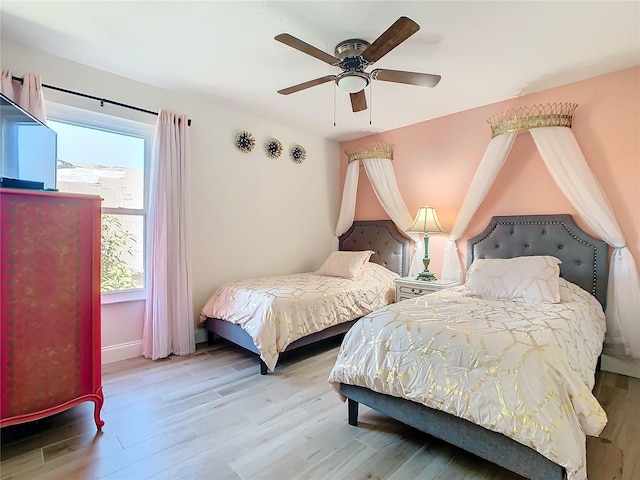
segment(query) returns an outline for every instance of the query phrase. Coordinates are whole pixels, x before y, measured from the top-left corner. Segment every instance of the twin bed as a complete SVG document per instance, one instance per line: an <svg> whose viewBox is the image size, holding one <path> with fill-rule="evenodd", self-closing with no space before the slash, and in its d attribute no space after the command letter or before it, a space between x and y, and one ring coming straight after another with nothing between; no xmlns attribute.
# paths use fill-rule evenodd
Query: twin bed
<svg viewBox="0 0 640 480"><path fill-rule="evenodd" d="M495 217L483 233L469 240L467 285L396 303L362 318L345 337L329 380L348 404L349 424L357 425L358 403L362 404L533 480L586 480L586 435L598 435L606 423L606 415L591 392L605 331L604 313L607 281L607 244L582 232L568 215ZM556 297L545 301L555 264L550 258L561 260ZM504 267L505 260L486 259L510 259L507 264L525 270L520 288L511 288L518 283ZM540 275L531 273L529 263L542 261ZM478 282L477 273L488 267L491 271ZM515 300L488 298L507 294L515 296Z"/></svg>
<svg viewBox="0 0 640 480"><path fill-rule="evenodd" d="M569 215L496 216L482 233L468 241L468 272L466 285L395 303L387 288L393 288L393 276L407 276L411 244L390 221L357 222L339 239L341 251L374 251L370 261L385 266L382 270L371 267L385 286L360 279L320 279L281 294L282 288L258 287L258 295L241 293L253 282L239 282L222 296L237 307L253 305L248 311L255 313L259 305L269 304L262 317L280 318L285 327L262 338L248 324L246 308L237 317L217 315L215 294L203 311L202 320L211 337L218 335L260 355L261 373L274 368L279 354L347 331L329 380L340 396L348 401L348 422L357 426L358 404L362 404L533 480L586 480L586 435L598 435L606 423L606 415L591 392L605 331L604 309L606 300L608 265L608 245L580 230ZM311 321L297 326L293 307L312 290L323 289L321 298L335 291L344 293L359 283L375 285L370 293L356 294L369 300L353 308L354 300L340 295L339 305L311 296ZM347 310L348 315L329 321L328 310ZM286 285L290 278L276 277L267 280L273 285Z"/></svg>
<svg viewBox="0 0 640 480"><path fill-rule="evenodd" d="M209 343L213 343L215 336L219 336L260 356L260 373L265 375L269 369L273 371L280 354L329 338L344 334L361 316L395 301L395 287L392 278L408 275L411 241L400 232L391 220L357 221L339 239L339 252L373 252L361 278L357 279L319 275L312 273L250 279L226 284L217 289L207 302L200 315L201 325L208 331Z"/></svg>

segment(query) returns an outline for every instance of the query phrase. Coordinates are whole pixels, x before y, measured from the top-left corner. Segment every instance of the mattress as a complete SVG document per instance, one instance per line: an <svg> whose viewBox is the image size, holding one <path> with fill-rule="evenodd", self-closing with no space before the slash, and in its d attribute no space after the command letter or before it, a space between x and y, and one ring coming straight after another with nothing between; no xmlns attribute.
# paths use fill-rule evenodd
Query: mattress
<svg viewBox="0 0 640 480"><path fill-rule="evenodd" d="M570 480L586 480L586 435L598 436L606 424L606 414L591 392L595 381L594 372L604 338L606 318L598 301L578 286L560 279L561 303L530 304L474 298L464 295L464 286L402 301L374 312L359 320L346 335L328 381L337 389L341 383L364 387L377 392L407 399L457 416L507 436L532 448L554 462L564 467Z"/></svg>
<svg viewBox="0 0 640 480"><path fill-rule="evenodd" d="M270 370L274 369L279 355L293 341L337 324L356 319L395 301L395 285L393 281L399 275L370 261L364 268L362 277L357 280L306 273L248 279L221 285L208 300L201 313L200 324L204 324L207 317L225 320L239 325L250 335L259 351L262 359Z"/></svg>

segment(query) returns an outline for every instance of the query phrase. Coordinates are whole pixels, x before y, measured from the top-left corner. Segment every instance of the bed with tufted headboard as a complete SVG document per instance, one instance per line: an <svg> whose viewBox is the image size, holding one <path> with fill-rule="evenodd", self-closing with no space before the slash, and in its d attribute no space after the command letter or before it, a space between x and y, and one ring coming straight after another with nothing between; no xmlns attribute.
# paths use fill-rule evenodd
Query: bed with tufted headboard
<svg viewBox="0 0 640 480"><path fill-rule="evenodd" d="M565 296L558 303L540 304L541 312L530 324L519 319L531 314L522 303L471 298L464 286L400 302L363 317L346 336L329 380L342 398L348 400L349 425L357 425L358 404L362 403L389 416L528 478L538 480L560 480L566 478L586 478L586 467L578 462L586 441L559 453L543 443L554 439L539 440L536 429L523 433L501 429L502 419L491 419L486 425L480 408L470 415L463 409L453 414L448 402L455 403L439 392L446 390L481 390L477 376L484 375L482 383L497 372L511 372L515 385L536 383L525 368L529 358L536 358L531 364L549 378L566 375L565 381L551 386L545 395L560 397L565 410L583 408L572 403L578 397L587 399L589 413L579 412L584 417L596 412L583 426L576 421L568 436L584 437L584 433L597 435L606 422L606 416L591 393L597 361L602 348L608 269L608 248L606 243L583 232L569 215L495 216L483 232L468 240L467 267L477 260L551 256L560 260L560 277L558 281ZM378 360L376 366L362 367L360 373L353 373L354 365L363 364L357 347L367 342L385 344L388 338L376 326L388 325L393 337L401 337L400 329L406 329L409 344L422 334L429 341L401 354L390 347L386 354L390 360ZM479 324L451 312L471 312L477 308L475 302L490 306L496 323L503 322L515 340L502 350L493 350L490 313ZM540 414L556 415L553 405L540 407L533 394L521 396L511 409L499 415L529 418L528 401L534 402ZM563 304L567 302L575 309L584 307L585 315L565 332ZM583 349L577 358L564 356L563 349L574 351L555 337L565 337ZM577 383L580 393L573 391L564 399L565 384ZM425 394L418 394L415 380L425 376ZM429 330L431 318L442 318L445 325ZM397 377L404 377L410 385L390 387ZM507 390L505 377L496 377L497 389ZM433 372L442 369L447 373L442 385ZM457 400L463 403L474 399L462 392ZM462 359L467 345L471 351L468 364ZM377 331L374 342L366 336L366 331ZM482 400L491 412L490 394ZM384 357L385 351L378 347L377 358ZM446 342L439 345L437 336L444 336ZM452 351L460 338L461 349ZM559 417L573 419L573 412ZM571 297L566 299L567 289L571 289ZM483 370L485 356L488 370ZM494 410L501 411L501 406L496 404ZM500 307L511 313L500 313ZM420 319L412 324L410 317ZM534 344L523 347L521 342Z"/></svg>
<svg viewBox="0 0 640 480"><path fill-rule="evenodd" d="M392 277L396 275L407 276L411 252L411 241L399 231L391 220L372 220L370 221L355 221L347 232L339 237L339 250L352 252L373 251L369 261L384 267ZM207 302L201 316L202 324L207 331L210 344L214 342L214 338L218 336L261 356L260 363L260 373L264 375L268 372L267 364L262 358L266 351L276 348L272 345L256 345L256 340L249 332L246 326L213 316ZM314 332L305 335L291 342L277 354L297 349L333 337L337 337L345 333L361 315L327 327L315 328ZM380 287L376 286L376 290L362 291L361 296L369 295L375 297L370 305L378 305L377 301L383 301L379 292ZM284 282L289 285L289 276L270 277L269 281L280 285ZM393 301L395 293L392 280L385 295ZM350 286L347 280L345 288ZM338 309L344 310L339 304ZM219 288L214 295L218 294Z"/></svg>

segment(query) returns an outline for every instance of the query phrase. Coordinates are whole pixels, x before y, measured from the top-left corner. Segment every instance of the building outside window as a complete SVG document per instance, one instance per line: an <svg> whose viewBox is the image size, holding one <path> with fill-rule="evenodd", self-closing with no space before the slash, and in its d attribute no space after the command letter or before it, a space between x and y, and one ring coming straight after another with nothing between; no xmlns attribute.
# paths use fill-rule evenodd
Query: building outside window
<svg viewBox="0 0 640 480"><path fill-rule="evenodd" d="M57 134L57 186L60 191L66 192L98 195L102 198L101 261L101 290L110 301L120 301L118 295L113 296L108 292L128 292L145 289L145 240L148 194L148 167L151 154L154 125L147 124L77 109L51 108L47 106L48 124Z"/></svg>

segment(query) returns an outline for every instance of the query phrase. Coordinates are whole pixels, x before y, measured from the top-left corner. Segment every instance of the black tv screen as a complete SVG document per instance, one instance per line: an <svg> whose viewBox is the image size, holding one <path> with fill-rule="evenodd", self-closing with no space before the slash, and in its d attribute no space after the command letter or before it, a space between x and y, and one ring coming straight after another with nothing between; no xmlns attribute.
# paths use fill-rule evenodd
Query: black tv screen
<svg viewBox="0 0 640 480"><path fill-rule="evenodd" d="M56 190L57 144L57 136L55 132L0 93L0 147L1 153L0 174L3 186L34 188L41 188L51 190Z"/></svg>

